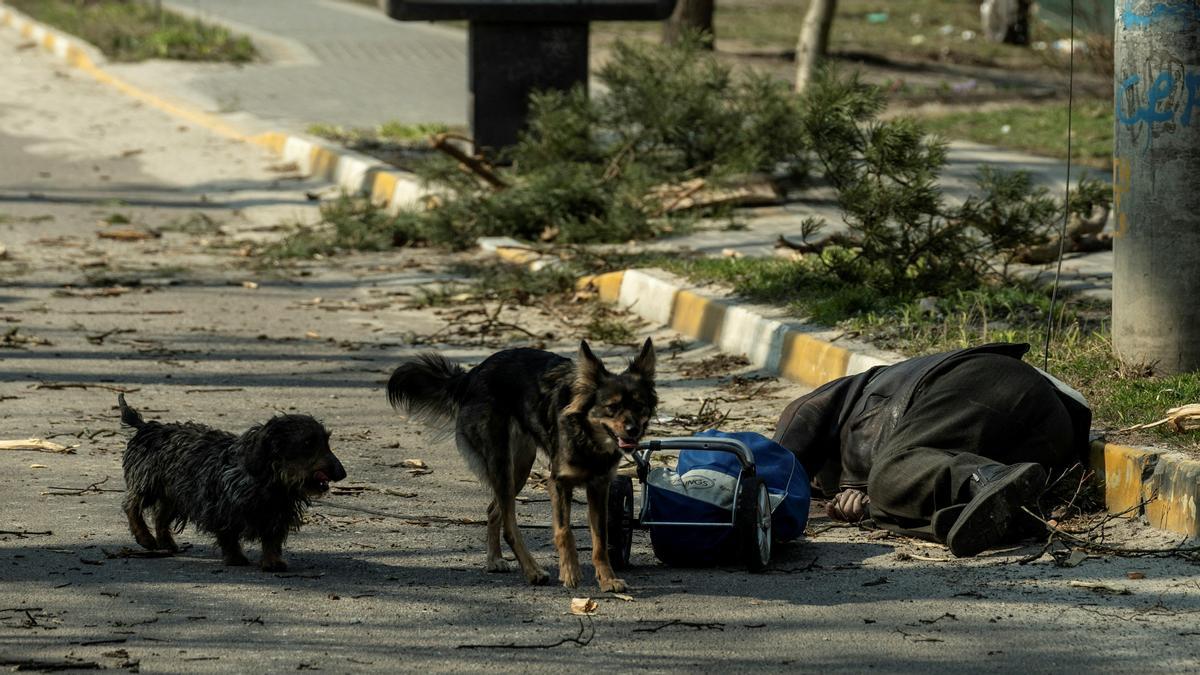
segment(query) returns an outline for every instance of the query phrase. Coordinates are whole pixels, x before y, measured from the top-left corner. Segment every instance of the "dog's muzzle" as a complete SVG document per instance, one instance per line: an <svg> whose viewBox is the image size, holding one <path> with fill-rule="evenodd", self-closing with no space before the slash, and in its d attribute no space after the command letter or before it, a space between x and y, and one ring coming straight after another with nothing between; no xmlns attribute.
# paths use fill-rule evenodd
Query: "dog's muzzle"
<svg viewBox="0 0 1200 675"><path fill-rule="evenodd" d="M346 478L347 474L339 460L331 454L330 456L331 462L329 466L317 470L313 473L312 478L318 491L323 493L329 490L329 484L332 482L337 482Z"/></svg>

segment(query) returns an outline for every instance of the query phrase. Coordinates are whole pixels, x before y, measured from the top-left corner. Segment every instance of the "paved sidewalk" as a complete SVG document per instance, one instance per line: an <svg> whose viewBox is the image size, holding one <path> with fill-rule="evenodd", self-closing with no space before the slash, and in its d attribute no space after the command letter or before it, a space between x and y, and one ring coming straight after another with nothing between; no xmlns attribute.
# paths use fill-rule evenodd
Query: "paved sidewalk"
<svg viewBox="0 0 1200 675"><path fill-rule="evenodd" d="M389 120L465 124L467 101L466 32L429 24L392 21L374 8L330 0L169 0L164 4L173 10L227 26L252 37L268 61L242 66L176 63L112 64L107 68L137 85L171 96L258 130L301 131L313 122L369 127Z"/></svg>

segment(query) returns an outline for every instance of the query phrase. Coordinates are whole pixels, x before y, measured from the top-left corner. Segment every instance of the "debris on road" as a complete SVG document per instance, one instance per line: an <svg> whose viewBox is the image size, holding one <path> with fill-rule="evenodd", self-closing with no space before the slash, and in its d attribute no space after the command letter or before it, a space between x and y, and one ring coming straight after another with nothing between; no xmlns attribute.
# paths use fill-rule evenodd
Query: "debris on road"
<svg viewBox="0 0 1200 675"><path fill-rule="evenodd" d="M38 438L27 438L29 439L11 440L0 440L0 450L27 451L33 451L66 454L74 454L74 448L79 446L64 446L53 442Z"/></svg>

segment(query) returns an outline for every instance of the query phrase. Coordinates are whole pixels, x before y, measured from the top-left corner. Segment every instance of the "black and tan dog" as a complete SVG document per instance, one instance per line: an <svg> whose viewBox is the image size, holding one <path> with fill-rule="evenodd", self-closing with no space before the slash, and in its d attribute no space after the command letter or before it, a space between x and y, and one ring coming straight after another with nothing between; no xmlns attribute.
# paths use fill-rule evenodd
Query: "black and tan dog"
<svg viewBox="0 0 1200 675"><path fill-rule="evenodd" d="M559 556L559 577L564 586L575 588L581 579L578 557L570 521L573 488L586 488L594 568L601 591L622 591L626 584L615 576L608 557L607 507L610 485L623 452L635 449L658 405L654 385L655 353L649 338L624 372L611 374L583 341L576 362L539 349L514 349L497 352L469 372L436 354L423 354L398 366L388 382L387 393L390 402L435 424L453 424L458 448L494 495L488 508L487 571L506 571L500 548L501 530L530 584L546 583L548 575L530 554L515 521L515 497L527 481L538 450L549 458L554 540Z"/></svg>
<svg viewBox="0 0 1200 675"><path fill-rule="evenodd" d="M190 523L216 537L227 565L248 565L240 540L262 541L261 567L265 572L286 570L281 550L289 533L299 527L301 517L311 498L329 490L329 483L347 477L343 467L328 445L330 433L316 419L306 415L280 415L251 428L240 436L194 423L171 423L147 422L118 395L122 422L136 430L124 453L123 462L127 492L124 505L132 533L139 544L147 549L178 550L171 534ZM151 534L141 512L147 508L154 510L155 534Z"/></svg>

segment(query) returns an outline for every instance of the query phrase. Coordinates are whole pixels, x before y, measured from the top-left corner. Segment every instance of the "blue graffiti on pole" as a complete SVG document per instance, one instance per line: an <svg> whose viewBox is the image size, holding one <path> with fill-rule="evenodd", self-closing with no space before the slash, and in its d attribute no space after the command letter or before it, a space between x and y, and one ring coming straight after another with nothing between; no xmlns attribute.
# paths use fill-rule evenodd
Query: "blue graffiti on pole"
<svg viewBox="0 0 1200 675"><path fill-rule="evenodd" d="M1181 63L1165 64L1154 70L1148 68L1143 74L1133 73L1123 78L1116 94L1115 108L1118 123L1130 129L1135 141L1144 130L1148 131L1147 140L1191 125L1194 113L1200 116L1200 71L1188 68Z"/></svg>
<svg viewBox="0 0 1200 675"><path fill-rule="evenodd" d="M1191 2L1159 3L1154 3L1148 13L1139 13L1134 10L1135 0L1126 0L1121 10L1121 20L1124 28L1144 28L1152 25L1160 21L1171 19L1200 20L1200 5Z"/></svg>

